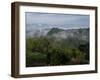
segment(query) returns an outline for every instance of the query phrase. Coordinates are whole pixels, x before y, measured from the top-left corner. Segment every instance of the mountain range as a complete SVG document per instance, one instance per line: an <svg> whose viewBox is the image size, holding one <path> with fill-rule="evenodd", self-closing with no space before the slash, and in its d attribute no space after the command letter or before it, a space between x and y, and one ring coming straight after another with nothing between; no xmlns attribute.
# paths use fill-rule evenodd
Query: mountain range
<svg viewBox="0 0 100 80"><path fill-rule="evenodd" d="M71 37L69 38L73 37L71 38L77 38L82 40L89 41L89 28L85 28L75 29L68 29L64 30L66 29L54 28L48 29L50 28L46 29L39 29L28 31L26 33L26 37L38 37L42 36L49 37L53 37L57 39L65 39Z"/></svg>

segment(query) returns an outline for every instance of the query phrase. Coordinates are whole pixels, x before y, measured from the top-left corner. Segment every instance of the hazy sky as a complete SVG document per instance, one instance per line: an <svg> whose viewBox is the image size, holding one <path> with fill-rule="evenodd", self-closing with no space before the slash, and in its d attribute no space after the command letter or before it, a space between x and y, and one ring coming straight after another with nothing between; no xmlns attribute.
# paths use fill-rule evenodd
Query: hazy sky
<svg viewBox="0 0 100 80"><path fill-rule="evenodd" d="M65 29L70 28L88 28L89 26L89 15L83 15L69 14L61 14L55 13L57 14L53 13L44 13L30 12L26 12L25 15L26 26L27 28L25 29L34 28L42 28L46 27L44 28L48 27L46 28L51 28L55 26L57 27L60 28L67 28ZM43 27L42 23L43 24L49 25L47 26L45 26ZM54 26L50 26L50 25L54 25Z"/></svg>

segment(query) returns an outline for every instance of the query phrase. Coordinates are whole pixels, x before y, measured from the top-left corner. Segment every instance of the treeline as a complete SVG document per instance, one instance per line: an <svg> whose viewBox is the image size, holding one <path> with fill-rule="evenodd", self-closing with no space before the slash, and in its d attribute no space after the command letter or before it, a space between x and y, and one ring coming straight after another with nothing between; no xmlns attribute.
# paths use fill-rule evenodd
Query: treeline
<svg viewBox="0 0 100 80"><path fill-rule="evenodd" d="M73 39L71 40L72 39L68 40L69 39L57 41L55 38L39 37L35 37L37 38L27 38L26 41L26 65L27 67L42 66L50 66L63 65L67 65L82 64L88 64L89 62L89 43L87 43L81 44L81 41L80 43L79 42L77 46L73 45L70 46L70 44L74 43ZM69 44L67 44L66 45L67 41L72 41L67 43Z"/></svg>

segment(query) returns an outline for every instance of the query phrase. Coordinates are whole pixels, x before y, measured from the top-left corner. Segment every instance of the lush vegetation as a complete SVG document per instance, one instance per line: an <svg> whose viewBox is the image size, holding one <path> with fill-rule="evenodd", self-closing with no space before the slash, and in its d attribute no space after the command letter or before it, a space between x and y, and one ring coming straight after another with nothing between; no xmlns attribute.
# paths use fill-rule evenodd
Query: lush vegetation
<svg viewBox="0 0 100 80"><path fill-rule="evenodd" d="M40 37L30 37L26 39L26 65L27 67L42 66L50 66L63 65L67 65L82 64L88 64L89 62L89 42L85 42L81 40L79 40L76 38L72 38L70 37L65 39L59 40L55 39L57 38L51 37L42 36Z"/></svg>

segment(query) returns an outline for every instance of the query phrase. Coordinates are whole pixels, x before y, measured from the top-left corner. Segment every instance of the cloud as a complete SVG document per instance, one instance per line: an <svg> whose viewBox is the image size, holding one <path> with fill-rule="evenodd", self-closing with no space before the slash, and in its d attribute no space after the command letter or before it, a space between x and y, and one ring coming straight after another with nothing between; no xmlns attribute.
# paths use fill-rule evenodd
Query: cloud
<svg viewBox="0 0 100 80"><path fill-rule="evenodd" d="M52 25L56 25L57 26L58 24L58 28L60 26L61 27L60 25L65 25L63 26L62 27L66 27L64 26L69 27L75 28L73 27L80 27L78 28L82 27L86 27L85 28L89 27L89 15L84 15L70 14L61 14L55 13L57 14L53 13L44 13L30 12L26 12L25 15L25 20L27 25L31 25L30 27L34 27L34 28L37 26L32 26L33 23L34 24L43 24ZM30 26L26 26L28 27Z"/></svg>

